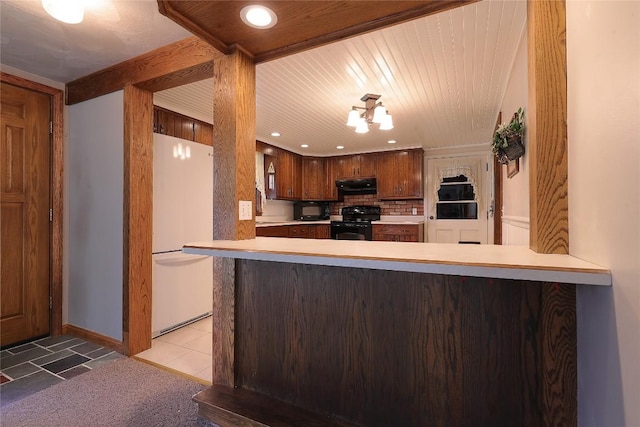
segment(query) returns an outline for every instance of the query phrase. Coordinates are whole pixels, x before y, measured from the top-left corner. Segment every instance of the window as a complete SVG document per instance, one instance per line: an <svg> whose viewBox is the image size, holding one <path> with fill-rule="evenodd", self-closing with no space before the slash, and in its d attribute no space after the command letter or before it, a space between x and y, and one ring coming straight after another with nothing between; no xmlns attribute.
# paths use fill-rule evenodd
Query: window
<svg viewBox="0 0 640 427"><path fill-rule="evenodd" d="M437 192L438 198L436 205L436 211L437 219L478 219L478 209L474 187L465 175L459 175L454 177L447 177L442 179L440 186Z"/></svg>

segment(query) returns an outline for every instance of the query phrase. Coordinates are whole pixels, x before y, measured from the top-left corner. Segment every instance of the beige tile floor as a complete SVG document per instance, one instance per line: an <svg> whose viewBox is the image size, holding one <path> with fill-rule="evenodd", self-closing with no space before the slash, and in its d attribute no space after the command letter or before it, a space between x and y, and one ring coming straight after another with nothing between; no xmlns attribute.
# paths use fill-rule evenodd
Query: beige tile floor
<svg viewBox="0 0 640 427"><path fill-rule="evenodd" d="M212 318L208 317L152 340L152 348L140 353L136 357L186 374L197 378L210 384L212 379Z"/></svg>

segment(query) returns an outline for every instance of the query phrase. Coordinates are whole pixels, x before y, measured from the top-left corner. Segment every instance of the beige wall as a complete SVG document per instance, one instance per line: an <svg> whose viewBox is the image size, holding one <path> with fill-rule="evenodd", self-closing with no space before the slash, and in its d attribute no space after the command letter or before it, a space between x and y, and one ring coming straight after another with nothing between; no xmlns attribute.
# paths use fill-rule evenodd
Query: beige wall
<svg viewBox="0 0 640 427"><path fill-rule="evenodd" d="M568 0L567 5L567 39L570 254L609 268L613 276L613 288L579 287L577 296L578 312L578 415L580 426L640 426L640 82L640 1L608 1Z"/></svg>
<svg viewBox="0 0 640 427"><path fill-rule="evenodd" d="M503 183L503 226L502 231L504 245L529 245L529 182L528 155L525 151L525 155L519 159L519 172L511 178L507 178L507 167L502 165L503 171L502 177ZM521 38L501 107L502 115L502 123L510 120L514 112L521 108L525 109L525 122L527 118L526 108L528 99L527 42L526 30ZM527 136L525 131L525 149L527 148Z"/></svg>

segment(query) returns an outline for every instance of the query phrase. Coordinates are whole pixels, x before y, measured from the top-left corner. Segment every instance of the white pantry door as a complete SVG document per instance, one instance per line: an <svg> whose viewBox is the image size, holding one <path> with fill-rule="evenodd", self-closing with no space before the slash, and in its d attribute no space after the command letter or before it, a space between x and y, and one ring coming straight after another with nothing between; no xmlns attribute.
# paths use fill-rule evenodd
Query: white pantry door
<svg viewBox="0 0 640 427"><path fill-rule="evenodd" d="M491 168L488 155L478 155L462 157L437 158L427 159L427 181L426 188L427 210L425 214L427 225L427 232L426 241L432 243L476 243L485 244L492 243L492 230L490 234L493 213L489 211L492 205L491 178ZM440 201L439 190L446 190L447 186L463 187L467 186L467 193L460 198L465 200L456 200L455 191L449 191L449 197ZM477 211L477 219L450 219L458 208L463 213ZM464 183L450 182L444 182L461 175L465 176L468 180ZM469 189L474 191L469 196Z"/></svg>

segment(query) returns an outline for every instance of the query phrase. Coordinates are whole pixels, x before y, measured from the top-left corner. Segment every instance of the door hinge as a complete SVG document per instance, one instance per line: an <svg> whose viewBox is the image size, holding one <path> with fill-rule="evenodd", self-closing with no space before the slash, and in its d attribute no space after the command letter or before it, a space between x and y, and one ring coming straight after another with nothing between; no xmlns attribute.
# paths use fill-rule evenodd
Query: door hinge
<svg viewBox="0 0 640 427"><path fill-rule="evenodd" d="M49 210L49 221L52 222L53 220L53 212L51 208Z"/></svg>
<svg viewBox="0 0 640 427"><path fill-rule="evenodd" d="M50 127L49 131L50 129L50 134L54 133L53 132L53 124L51 120L50 123Z"/></svg>
<svg viewBox="0 0 640 427"><path fill-rule="evenodd" d="M49 301L49 309L51 310L53 307L53 303L52 296L50 296Z"/></svg>

